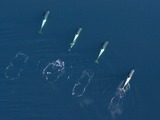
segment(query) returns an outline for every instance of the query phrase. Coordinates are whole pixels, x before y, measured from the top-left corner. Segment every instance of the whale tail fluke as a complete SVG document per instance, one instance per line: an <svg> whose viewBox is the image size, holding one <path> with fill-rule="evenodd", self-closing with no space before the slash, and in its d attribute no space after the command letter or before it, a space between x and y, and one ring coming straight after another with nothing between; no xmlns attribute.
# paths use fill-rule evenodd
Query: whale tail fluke
<svg viewBox="0 0 160 120"><path fill-rule="evenodd" d="M98 60L95 60L95 63L98 64L99 63Z"/></svg>
<svg viewBox="0 0 160 120"><path fill-rule="evenodd" d="M38 31L39 34L43 34L41 30Z"/></svg>

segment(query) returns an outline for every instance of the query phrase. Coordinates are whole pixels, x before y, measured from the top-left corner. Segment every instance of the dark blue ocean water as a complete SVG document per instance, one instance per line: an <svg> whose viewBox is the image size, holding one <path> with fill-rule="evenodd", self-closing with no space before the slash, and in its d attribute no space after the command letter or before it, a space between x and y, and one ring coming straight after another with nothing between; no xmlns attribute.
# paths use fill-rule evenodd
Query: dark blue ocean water
<svg viewBox="0 0 160 120"><path fill-rule="evenodd" d="M159 25L160 17L160 2L156 0L80 0L18 0L14 1L8 0L0 0L0 7L0 61L0 120L109 120L113 119L122 120L158 120L160 111L159 107L159 79L160 57L159 53L160 49L160 36L159 32L160 24ZM109 109L110 102L115 95L118 87L126 78L132 67L136 71L130 82L130 88L122 99L116 98L112 105L113 109ZM79 27L84 28L71 52L68 52L69 44L73 39L76 32ZM94 62L101 48L104 41L109 41L108 47L99 60L99 64L95 64ZM50 14L47 22L43 30L43 35L38 34L44 13L49 10ZM73 88L81 83L83 85L75 90L75 95L73 92Z"/></svg>

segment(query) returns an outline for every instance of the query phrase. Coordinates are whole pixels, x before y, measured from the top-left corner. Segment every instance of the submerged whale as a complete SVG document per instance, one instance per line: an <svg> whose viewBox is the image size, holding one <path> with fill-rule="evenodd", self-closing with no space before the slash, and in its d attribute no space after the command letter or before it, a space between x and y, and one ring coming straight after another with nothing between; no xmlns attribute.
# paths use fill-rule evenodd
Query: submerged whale
<svg viewBox="0 0 160 120"><path fill-rule="evenodd" d="M109 43L107 40L103 45L96 60L95 59L95 63L99 64L98 63L100 62L98 61L101 56L105 50Z"/></svg>
<svg viewBox="0 0 160 120"><path fill-rule="evenodd" d="M50 11L47 11L45 14L43 19L42 22L40 30L39 29L38 33L42 34L42 30L44 27L48 19L48 17L50 13Z"/></svg>
<svg viewBox="0 0 160 120"><path fill-rule="evenodd" d="M70 44L70 48L67 50L71 51L72 48L75 44L82 30L82 28L80 27L75 35L73 40Z"/></svg>

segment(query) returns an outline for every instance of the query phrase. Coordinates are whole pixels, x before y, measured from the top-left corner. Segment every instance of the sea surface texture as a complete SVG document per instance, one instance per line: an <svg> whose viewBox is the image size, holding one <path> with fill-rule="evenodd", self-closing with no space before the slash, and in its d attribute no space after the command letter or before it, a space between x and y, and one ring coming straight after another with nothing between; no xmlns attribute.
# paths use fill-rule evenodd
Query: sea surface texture
<svg viewBox="0 0 160 120"><path fill-rule="evenodd" d="M0 120L160 120L160 103L159 105L160 97L160 81L160 25L160 1L156 0L0 0ZM128 84L123 88L124 84L129 74L133 68L135 71ZM43 20L47 11L49 11L46 21L41 34L39 31ZM73 40L80 27L82 29L75 42ZM99 64L95 62L101 50L103 51L98 60ZM106 48L103 44L108 41ZM104 51L101 49L104 47Z"/></svg>

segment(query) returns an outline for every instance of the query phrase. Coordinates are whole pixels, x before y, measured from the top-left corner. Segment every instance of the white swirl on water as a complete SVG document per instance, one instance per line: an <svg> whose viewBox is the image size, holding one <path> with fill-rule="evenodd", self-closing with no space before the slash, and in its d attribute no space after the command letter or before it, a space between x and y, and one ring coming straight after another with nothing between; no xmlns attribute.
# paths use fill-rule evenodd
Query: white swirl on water
<svg viewBox="0 0 160 120"><path fill-rule="evenodd" d="M81 77L79 79L74 85L73 89L72 90L72 95L76 95L74 96L79 97L83 96L83 95L85 92L87 88L90 83L92 78L93 78L94 74L90 71L88 70L84 70L82 73Z"/></svg>
<svg viewBox="0 0 160 120"><path fill-rule="evenodd" d="M114 119L117 117L117 116L122 114L123 112L123 100L120 95L121 94L117 94L111 99L108 109L113 120Z"/></svg>
<svg viewBox="0 0 160 120"><path fill-rule="evenodd" d="M55 82L64 74L65 70L65 65L64 61L63 61L59 59L58 60L51 62L49 62L45 68L44 68L42 73L45 79L50 83L54 83Z"/></svg>
<svg viewBox="0 0 160 120"><path fill-rule="evenodd" d="M23 53L24 52L19 51L15 56L14 58L10 63L5 69L5 77L10 80L14 80L19 78L21 74L21 73L23 70L25 65L29 58L30 57Z"/></svg>
<svg viewBox="0 0 160 120"><path fill-rule="evenodd" d="M124 105L124 99L126 94L130 89L130 84L128 83L125 87L123 91L122 89L124 82L123 80L118 87L115 93L114 97L112 97L109 105L108 109L112 118L112 119L116 119L115 118L123 113Z"/></svg>

